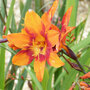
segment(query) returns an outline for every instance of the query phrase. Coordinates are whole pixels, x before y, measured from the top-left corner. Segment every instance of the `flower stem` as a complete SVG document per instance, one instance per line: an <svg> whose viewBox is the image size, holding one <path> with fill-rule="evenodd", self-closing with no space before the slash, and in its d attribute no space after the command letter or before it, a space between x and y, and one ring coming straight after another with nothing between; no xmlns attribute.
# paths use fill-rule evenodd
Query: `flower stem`
<svg viewBox="0 0 90 90"><path fill-rule="evenodd" d="M76 62L81 69L84 74L86 74L86 73L83 67L80 63L78 59L77 58Z"/></svg>
<svg viewBox="0 0 90 90"><path fill-rule="evenodd" d="M75 60L78 65L84 74L86 74L86 73L83 67L80 63L78 59L76 60ZM70 60L68 60L62 55L65 60L72 66L69 61Z"/></svg>
<svg viewBox="0 0 90 90"><path fill-rule="evenodd" d="M0 12L0 17L4 25L6 24Z"/></svg>

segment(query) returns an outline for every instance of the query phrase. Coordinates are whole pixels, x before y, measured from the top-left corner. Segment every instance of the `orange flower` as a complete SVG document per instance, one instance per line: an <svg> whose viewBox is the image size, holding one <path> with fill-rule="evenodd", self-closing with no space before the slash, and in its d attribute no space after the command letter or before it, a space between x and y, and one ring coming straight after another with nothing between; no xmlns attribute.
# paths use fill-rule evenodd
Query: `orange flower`
<svg viewBox="0 0 90 90"><path fill-rule="evenodd" d="M79 78L84 79L90 78L90 72L87 73L81 77Z"/></svg>
<svg viewBox="0 0 90 90"><path fill-rule="evenodd" d="M30 64L34 58L34 70L36 74L37 79L41 82L43 78L45 65L45 64L47 60L48 64L52 66L57 68L63 66L64 64L60 59L56 53L54 51L53 53L52 47L52 43L48 40L47 36L46 31L48 28L46 28L46 25L43 19L40 18L34 11L31 10L27 11L27 12L25 16L24 28L22 29L20 33L15 33L7 35L6 37L8 40L11 45L12 43L11 47L17 47L14 49L20 49L20 51L13 57L12 62L14 64L19 66L26 65ZM50 14L51 12L51 16L48 17L54 16L53 15L54 11L53 8L55 7L52 7L49 11ZM59 0L55 0L54 5L55 6L58 1Z"/></svg>
<svg viewBox="0 0 90 90"><path fill-rule="evenodd" d="M56 26L53 25L51 26L52 30L50 30L47 32L49 40L51 41L49 42L53 42L52 45L53 47L56 43L56 49L58 53L59 49L60 51L62 47L63 48L67 51L67 47L64 45L66 45L65 40L66 42L66 37L70 31L71 32L74 28L75 30L75 27L70 27L68 26L71 14L72 8L71 6L67 11L63 17L63 18L61 23L62 27L60 31ZM54 39L53 37L54 35Z"/></svg>
<svg viewBox="0 0 90 90"><path fill-rule="evenodd" d="M82 81L80 82L81 90L90 90L90 85L85 82Z"/></svg>

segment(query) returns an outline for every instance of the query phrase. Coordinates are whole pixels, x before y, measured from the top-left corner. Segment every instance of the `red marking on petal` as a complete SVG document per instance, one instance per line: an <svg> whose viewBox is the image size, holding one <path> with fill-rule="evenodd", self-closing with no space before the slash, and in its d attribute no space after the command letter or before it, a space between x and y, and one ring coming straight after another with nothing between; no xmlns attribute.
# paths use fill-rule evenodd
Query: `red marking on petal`
<svg viewBox="0 0 90 90"><path fill-rule="evenodd" d="M28 64L30 64L34 58L33 53L31 50L28 50L26 51L28 56L29 56L29 60Z"/></svg>
<svg viewBox="0 0 90 90"><path fill-rule="evenodd" d="M42 61L46 59L45 55L39 54L39 60Z"/></svg>

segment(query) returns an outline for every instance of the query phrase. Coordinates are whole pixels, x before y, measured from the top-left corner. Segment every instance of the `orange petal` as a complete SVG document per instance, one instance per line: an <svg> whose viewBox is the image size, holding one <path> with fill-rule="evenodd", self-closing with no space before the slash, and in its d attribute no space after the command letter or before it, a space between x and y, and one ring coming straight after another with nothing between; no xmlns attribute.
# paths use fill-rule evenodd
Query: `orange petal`
<svg viewBox="0 0 90 90"><path fill-rule="evenodd" d="M48 60L48 64L52 66L57 68L65 65L63 64L65 63L63 63L55 52L51 52Z"/></svg>
<svg viewBox="0 0 90 90"><path fill-rule="evenodd" d="M58 5L59 0L55 0L52 6L47 13L48 13L50 19L52 19L52 17L53 17Z"/></svg>
<svg viewBox="0 0 90 90"><path fill-rule="evenodd" d="M79 78L84 79L90 78L90 72L88 72L88 73L84 75L81 77Z"/></svg>
<svg viewBox="0 0 90 90"><path fill-rule="evenodd" d="M35 59L34 64L34 70L36 74L37 79L41 82L43 80L44 72L45 64L46 60L43 60L42 62L39 60Z"/></svg>
<svg viewBox="0 0 90 90"><path fill-rule="evenodd" d="M24 34L28 35L30 33L27 33L24 27L21 31L22 34Z"/></svg>
<svg viewBox="0 0 90 90"><path fill-rule="evenodd" d="M55 0L52 6L48 11L49 12L45 12L42 16L43 17L41 17L46 28L47 31L49 29L51 25L51 21L57 8L59 0Z"/></svg>
<svg viewBox="0 0 90 90"><path fill-rule="evenodd" d="M68 26L71 14L72 10L73 7L70 7L66 12L64 16L63 15L62 23L61 21L62 26Z"/></svg>
<svg viewBox="0 0 90 90"><path fill-rule="evenodd" d="M14 50L20 49L18 48L14 45L15 44L10 43L7 45Z"/></svg>
<svg viewBox="0 0 90 90"><path fill-rule="evenodd" d="M60 32L59 28L56 26L52 24L51 23L50 30L56 30Z"/></svg>
<svg viewBox="0 0 90 90"><path fill-rule="evenodd" d="M27 35L19 33L13 33L15 34L11 34L7 35L7 37L8 41L14 45L19 48L23 48L27 46L28 46L28 45L30 42L30 37Z"/></svg>
<svg viewBox="0 0 90 90"><path fill-rule="evenodd" d="M47 33L47 35L48 39L52 46L52 47L56 45L58 42L59 44L59 32L55 30L49 30Z"/></svg>
<svg viewBox="0 0 90 90"><path fill-rule="evenodd" d="M14 57L13 56L12 63L19 66L26 65L30 64L32 62L33 58L32 53L31 53L27 50L23 50L19 51Z"/></svg>
<svg viewBox="0 0 90 90"><path fill-rule="evenodd" d="M45 28L46 31L49 30L49 29L51 25L51 21L47 13L47 12L43 14L42 17L41 17L46 29Z"/></svg>
<svg viewBox="0 0 90 90"><path fill-rule="evenodd" d="M88 84L82 81L80 82L80 86L83 86L88 87Z"/></svg>
<svg viewBox="0 0 90 90"><path fill-rule="evenodd" d="M6 37L6 35L1 36L3 37L4 40Z"/></svg>
<svg viewBox="0 0 90 90"><path fill-rule="evenodd" d="M25 16L25 24L24 22L25 27L30 33L41 34L41 32L44 32L44 26L40 17L40 16L33 11L29 10L29 12L28 10Z"/></svg>

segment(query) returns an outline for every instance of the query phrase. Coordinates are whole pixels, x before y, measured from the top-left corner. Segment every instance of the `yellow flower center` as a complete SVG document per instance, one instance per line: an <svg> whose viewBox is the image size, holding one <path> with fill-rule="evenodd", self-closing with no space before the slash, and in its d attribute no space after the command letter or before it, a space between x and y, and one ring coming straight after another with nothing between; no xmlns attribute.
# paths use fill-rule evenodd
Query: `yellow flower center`
<svg viewBox="0 0 90 90"><path fill-rule="evenodd" d="M45 55L46 50L46 46L45 41L40 41L40 42L33 40L32 46L29 48L34 52L33 56L36 56L34 57L39 56L39 54Z"/></svg>

